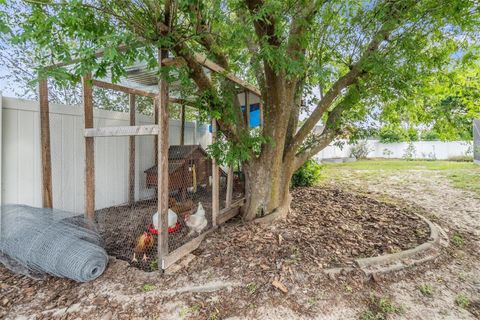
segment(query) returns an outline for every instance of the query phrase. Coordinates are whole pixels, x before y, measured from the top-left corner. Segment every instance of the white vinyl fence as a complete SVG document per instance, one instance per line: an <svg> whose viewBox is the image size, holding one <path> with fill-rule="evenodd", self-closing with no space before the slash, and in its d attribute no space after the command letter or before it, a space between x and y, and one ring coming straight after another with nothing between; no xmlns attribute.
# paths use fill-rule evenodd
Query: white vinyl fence
<svg viewBox="0 0 480 320"><path fill-rule="evenodd" d="M426 159L447 160L455 157L472 156L473 150L473 146L471 141L453 141L449 142L435 141L419 141L410 143L406 142L396 143L382 143L377 140L367 140L367 147L369 152L367 158L404 158L409 155L414 159ZM316 156L317 160L332 158L345 158L350 156L352 146L344 141L342 147L332 144L320 152Z"/></svg>
<svg viewBox="0 0 480 320"><path fill-rule="evenodd" d="M42 206L42 192L39 102L0 96L2 145L1 164L1 203L15 203L36 206ZM55 208L79 212L84 212L84 158L83 115L82 106L73 106L50 104L50 119L53 199ZM96 210L113 204L126 203L128 199L128 193L123 182L128 180L128 139L100 138L95 142L96 190ZM143 172L154 164L154 137L137 137L136 150L136 198L140 199L148 195L140 194L140 190L145 191L145 178ZM94 114L94 126L129 126L129 113L101 110L95 109ZM197 126L196 122L187 122L185 126L185 144L200 144L205 147L212 138L206 125ZM169 140L170 144L178 144L180 139L180 120L170 120ZM154 118L136 114L137 125L152 124ZM108 182L105 177L116 177ZM115 174L103 174L109 172Z"/></svg>

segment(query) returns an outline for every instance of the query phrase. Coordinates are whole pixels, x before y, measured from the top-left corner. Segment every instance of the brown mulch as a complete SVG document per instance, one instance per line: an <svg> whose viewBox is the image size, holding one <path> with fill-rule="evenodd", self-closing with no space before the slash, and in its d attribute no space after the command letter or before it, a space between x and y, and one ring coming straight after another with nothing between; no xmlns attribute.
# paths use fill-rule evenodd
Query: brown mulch
<svg viewBox="0 0 480 320"><path fill-rule="evenodd" d="M239 224L227 225L211 235L196 251L197 259L183 272L190 274L203 271L208 266L215 268L215 272L229 279L238 279L248 286L235 289L233 293L226 296L219 302L206 307L201 301L207 296L198 295L190 300L192 305L201 304L205 313L199 315L199 319L221 310L221 317L233 316L239 310L252 311L251 303L260 305L268 300L275 303L280 303L299 313L308 313L313 310L314 304L302 298L308 296L323 299L318 290L344 291L371 285L372 279L367 279L360 270L356 269L348 275L342 272L337 276L335 281L324 273L321 269L339 267L355 267L354 258L382 255L412 248L428 240L429 236L429 229L426 223L408 209L385 203L363 196L335 189L309 188L300 188L293 191L292 214L286 221L267 226L252 224Z"/></svg>
<svg viewBox="0 0 480 320"><path fill-rule="evenodd" d="M354 258L374 256L412 248L428 240L429 234L428 226L409 209L377 201L364 196L335 189L313 188L301 188L293 191L292 215L285 221L266 226L234 222L224 225L216 232L211 233L194 253L196 257L187 267L172 275L158 278L157 288L170 288L198 282L198 279L237 282L241 285L220 292L221 298L213 299L211 293L203 292L181 294L190 309L199 309L191 314L194 318L203 319L211 317L223 318L246 313L254 316L257 308L266 303L283 306L301 314L314 314L319 311L315 309L316 301L335 299L334 292L345 295L353 301L357 292L369 292L363 288L376 285L376 279L366 279L360 271L338 274L333 282L321 269L343 266L353 266ZM67 306L91 294L94 305L97 298L88 284L80 290L78 284L68 280L51 278L41 282L10 273L0 266L0 317L9 314L9 310L18 303L33 303L40 309ZM144 281L137 273L124 270L120 278L114 269L110 268L97 282L119 281L133 287ZM110 303L115 312L123 312L122 306L114 306ZM158 301L152 298L152 305L159 306ZM99 300L98 310L104 308ZM146 311L152 306L145 306ZM126 279L130 274L132 279Z"/></svg>
<svg viewBox="0 0 480 320"><path fill-rule="evenodd" d="M271 226L264 226L253 224L239 224L222 228L221 232L213 233L200 249L201 253L200 257L208 257L215 264L236 269L246 265L255 265L265 270L277 269L286 264L307 263L313 267L330 268L348 266L354 266L354 259L393 253L412 248L428 240L429 236L429 229L426 223L407 209L391 204L385 203L363 196L334 189L308 188L300 188L293 191L292 213L286 221L277 223Z"/></svg>

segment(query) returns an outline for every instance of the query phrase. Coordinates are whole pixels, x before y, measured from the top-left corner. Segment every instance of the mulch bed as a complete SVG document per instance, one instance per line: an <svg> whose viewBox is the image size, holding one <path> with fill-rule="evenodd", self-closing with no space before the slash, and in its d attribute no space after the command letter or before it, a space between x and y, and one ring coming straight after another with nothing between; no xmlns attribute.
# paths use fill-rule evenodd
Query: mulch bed
<svg viewBox="0 0 480 320"><path fill-rule="evenodd" d="M381 255L409 249L427 241L429 237L429 228L423 220L406 209L392 204L385 203L363 196L334 189L308 188L300 188L293 191L292 213L286 221L270 226L264 226L253 224L236 225L224 227L221 232L214 233L201 248L202 256L215 257L219 265L239 268L238 262L244 261L243 265L254 264L266 270L276 268L279 264L301 262L310 264L315 267L328 268L344 266L354 266L354 259Z"/></svg>
<svg viewBox="0 0 480 320"><path fill-rule="evenodd" d="M224 318L242 313L254 315L257 307L266 304L281 305L301 314L318 315L314 301L334 298L333 292L349 295L353 292L369 292L363 289L372 282L359 271L339 274L334 281L321 269L342 266L353 266L354 258L375 256L412 248L428 240L429 234L428 226L409 209L377 201L367 197L335 189L301 188L293 191L292 214L287 220L267 226L252 224L242 224L234 221L223 226L216 232L211 233L195 252L196 258L186 267L172 275L159 278L158 286L169 288L187 283L197 282L199 277L214 280L237 281L243 285L221 292L221 299L212 299L209 292L186 293L182 295L190 307L200 309L193 317L203 319L213 316ZM77 285L71 281L49 277L46 282L40 282L18 275L14 275L0 266L0 319L17 301L28 301L34 299L37 291L48 292L49 297L44 303L57 306L70 305L70 301L59 301L66 298L76 300L88 293L79 291Z"/></svg>
<svg viewBox="0 0 480 320"><path fill-rule="evenodd" d="M301 297L317 297L322 300L321 292L351 290L364 287L369 281L358 268L348 275L342 272L335 279L343 283L338 288L338 283L324 273L321 269L339 267L355 267L354 259L382 255L412 248L428 240L429 236L429 229L426 223L408 209L382 202L363 196L335 189L311 188L300 188L293 191L292 213L287 220L268 226L234 223L224 226L217 232L211 234L194 253L198 256L183 272L187 274L194 274L202 271L208 266L212 266L217 274L249 284L246 288L238 288L223 298L221 302L204 305L205 295L191 296L191 305L201 304L204 311L198 318L207 317L222 309L221 317L233 316L239 310L252 311L252 306L274 301L299 313L306 314L313 310L315 305ZM288 296L281 290L288 290Z"/></svg>

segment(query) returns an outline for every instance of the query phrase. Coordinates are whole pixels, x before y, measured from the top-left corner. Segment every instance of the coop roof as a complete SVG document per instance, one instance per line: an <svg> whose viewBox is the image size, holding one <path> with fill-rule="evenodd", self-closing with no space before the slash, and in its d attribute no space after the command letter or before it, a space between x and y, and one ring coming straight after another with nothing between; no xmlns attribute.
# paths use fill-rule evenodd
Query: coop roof
<svg viewBox="0 0 480 320"><path fill-rule="evenodd" d="M168 165L168 172L169 174L176 171L179 168L184 164L184 161L180 161L182 162L169 162ZM158 168L156 165L144 171L145 173L150 174L157 174L158 170Z"/></svg>
<svg viewBox="0 0 480 320"><path fill-rule="evenodd" d="M199 151L206 156L208 156L207 154L200 145L172 145L169 148L168 160L173 160L185 159L189 158L197 149Z"/></svg>
<svg viewBox="0 0 480 320"><path fill-rule="evenodd" d="M154 98L159 94L158 79L159 70L150 68L146 62L138 61L126 68L126 75L120 78L116 84L112 83L110 74L107 74L105 78L93 79L92 84L99 87L133 94L146 96ZM261 96L261 92L253 85L228 72L222 67L201 54L195 53L192 57L208 72L219 73L232 82L257 96ZM179 92L181 86L179 81L175 81L170 87L171 102L185 103L187 100L177 101L175 99ZM181 65L186 62L181 58L166 58L162 60L162 65ZM74 59L65 63L56 63L45 68L66 67L64 66L74 65L80 61L79 59ZM98 50L95 54L97 58L103 57L104 50ZM116 49L123 52L127 46L121 46ZM172 76L177 76L178 72L173 72Z"/></svg>
<svg viewBox="0 0 480 320"><path fill-rule="evenodd" d="M197 150L200 151L205 157L209 156L207 154L200 145L173 145L169 147L168 164L168 170L169 174L175 171L182 166L185 162L185 160L190 158L193 153ZM146 173L151 173L155 174L159 171L156 165L144 171Z"/></svg>

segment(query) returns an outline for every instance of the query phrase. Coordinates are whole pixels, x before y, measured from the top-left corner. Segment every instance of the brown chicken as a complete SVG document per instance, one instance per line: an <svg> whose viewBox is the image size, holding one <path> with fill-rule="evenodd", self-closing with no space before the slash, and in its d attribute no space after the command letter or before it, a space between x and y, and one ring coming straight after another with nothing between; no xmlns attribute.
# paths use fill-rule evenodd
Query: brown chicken
<svg viewBox="0 0 480 320"><path fill-rule="evenodd" d="M138 261L136 257L137 254L142 254L143 252L143 256L142 260L147 262L147 257L146 252L154 247L154 238L153 236L150 232L146 231L144 233L137 238L137 240L133 255L132 262L136 262Z"/></svg>
<svg viewBox="0 0 480 320"><path fill-rule="evenodd" d="M173 211L178 214L185 213L183 212L190 211L194 206L194 204L192 200L190 199L188 199L182 202L178 202L175 198L171 197L169 199L169 208Z"/></svg>

